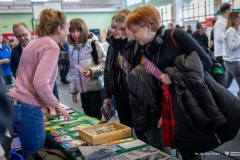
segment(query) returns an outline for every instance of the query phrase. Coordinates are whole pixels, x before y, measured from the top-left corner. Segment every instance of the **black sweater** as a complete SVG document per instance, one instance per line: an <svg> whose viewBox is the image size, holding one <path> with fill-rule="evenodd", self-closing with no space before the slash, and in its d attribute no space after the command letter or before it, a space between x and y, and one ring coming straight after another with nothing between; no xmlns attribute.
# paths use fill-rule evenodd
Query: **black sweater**
<svg viewBox="0 0 240 160"><path fill-rule="evenodd" d="M22 52L22 48L20 44L20 43L15 47L13 48L11 54L10 67L14 77L16 78L16 73L19 65L20 59Z"/></svg>
<svg viewBox="0 0 240 160"><path fill-rule="evenodd" d="M175 29L174 32L173 36L177 43L182 53L187 55L191 53L193 51L197 52L198 56L199 56L204 68L204 70L206 70L212 67L212 62L208 55L206 54L202 48L192 37L192 36L180 29ZM163 70L168 67L173 67L174 61L177 57L181 54L174 45L171 39L171 35L172 29L168 29L170 30L165 30L164 38L164 42L160 49L160 52L153 55L151 60L161 71L165 71ZM138 49L137 53L135 53L134 60L134 66L135 66L140 63L141 58L144 53L145 52ZM157 34L161 34L161 28L159 28L157 32Z"/></svg>
<svg viewBox="0 0 240 160"><path fill-rule="evenodd" d="M207 54L208 50L208 43L209 41L207 36L204 32L201 36L198 32L199 31L195 31L192 35L192 36L198 43L203 49Z"/></svg>

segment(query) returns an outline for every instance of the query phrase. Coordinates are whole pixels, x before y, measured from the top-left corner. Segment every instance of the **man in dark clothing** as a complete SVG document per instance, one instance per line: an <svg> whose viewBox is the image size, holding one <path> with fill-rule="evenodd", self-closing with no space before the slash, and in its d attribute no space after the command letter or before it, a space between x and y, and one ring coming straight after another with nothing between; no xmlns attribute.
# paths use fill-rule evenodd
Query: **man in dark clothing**
<svg viewBox="0 0 240 160"><path fill-rule="evenodd" d="M193 33L191 25L188 25L187 28L187 33L189 33L191 35Z"/></svg>
<svg viewBox="0 0 240 160"><path fill-rule="evenodd" d="M19 43L17 46L12 49L10 64L11 70L13 74L13 75L16 79L16 74L17 70L20 60L21 55L23 50L31 40L32 39L29 28L28 27L25 23L20 22L13 25L13 30L14 36L18 39Z"/></svg>
<svg viewBox="0 0 240 160"><path fill-rule="evenodd" d="M59 63L60 77L60 82L62 82L64 84L68 84L69 82L66 78L70 67L69 64L68 51L69 53L69 47L67 43L63 43L65 44L59 44L60 50L59 62L58 65Z"/></svg>
<svg viewBox="0 0 240 160"><path fill-rule="evenodd" d="M212 29L210 36L210 51L213 52L214 52L214 30ZM213 19L212 24L213 29L216 22L216 20L214 20ZM214 56L212 53L212 58Z"/></svg>
<svg viewBox="0 0 240 160"><path fill-rule="evenodd" d="M204 33L201 23L199 23L196 25L197 31L195 31L192 35L192 36L203 49L207 54L208 52L208 41L209 43L207 35Z"/></svg>

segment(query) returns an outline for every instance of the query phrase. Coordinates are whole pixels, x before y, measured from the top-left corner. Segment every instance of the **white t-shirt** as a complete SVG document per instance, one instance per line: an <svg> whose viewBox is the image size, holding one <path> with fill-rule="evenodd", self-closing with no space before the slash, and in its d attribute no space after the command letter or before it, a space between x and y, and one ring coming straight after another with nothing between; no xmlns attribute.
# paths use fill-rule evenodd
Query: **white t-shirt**
<svg viewBox="0 0 240 160"><path fill-rule="evenodd" d="M215 57L223 56L223 41L224 35L226 28L227 23L227 19L221 16L219 16L215 24L214 29L214 53Z"/></svg>

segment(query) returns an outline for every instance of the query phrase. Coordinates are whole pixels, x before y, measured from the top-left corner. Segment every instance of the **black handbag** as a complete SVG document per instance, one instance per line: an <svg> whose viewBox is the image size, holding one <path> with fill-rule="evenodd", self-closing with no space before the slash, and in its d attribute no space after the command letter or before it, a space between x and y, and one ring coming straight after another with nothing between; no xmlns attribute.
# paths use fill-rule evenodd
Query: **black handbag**
<svg viewBox="0 0 240 160"><path fill-rule="evenodd" d="M138 99L142 102L144 102L141 107L145 106L145 104L146 104L147 108L145 107L146 113L147 114L144 118L149 122L145 122L145 123L149 123L153 126L156 127L159 119L161 116L161 95L162 93L160 88L159 81L141 65L139 63L127 76L127 82L131 96L132 96ZM132 113L138 116L139 116L137 112L139 112L139 106L134 106L138 108L136 109L136 113ZM147 127L144 124L143 128Z"/></svg>
<svg viewBox="0 0 240 160"><path fill-rule="evenodd" d="M156 106L157 100L157 96L158 94L156 85L157 86L158 86L156 78L152 76L152 74L145 70L142 65L139 64L128 74L126 78L128 86L129 86L130 93L136 96L145 102L150 106L152 107Z"/></svg>

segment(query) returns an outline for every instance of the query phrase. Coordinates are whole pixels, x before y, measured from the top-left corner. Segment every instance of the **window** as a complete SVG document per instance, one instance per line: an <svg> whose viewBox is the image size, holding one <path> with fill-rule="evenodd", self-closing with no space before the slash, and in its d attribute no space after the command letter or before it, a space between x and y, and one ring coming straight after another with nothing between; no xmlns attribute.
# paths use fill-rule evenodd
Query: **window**
<svg viewBox="0 0 240 160"><path fill-rule="evenodd" d="M207 0L206 3L206 10L207 18L214 17L214 1L212 0Z"/></svg>
<svg viewBox="0 0 240 160"><path fill-rule="evenodd" d="M222 0L222 3L230 3L231 5L232 1L233 0Z"/></svg>
<svg viewBox="0 0 240 160"><path fill-rule="evenodd" d="M127 0L127 6L133 5L138 3L142 3L142 0Z"/></svg>
<svg viewBox="0 0 240 160"><path fill-rule="evenodd" d="M166 5L158 7L157 8L159 11L161 16L161 20L164 25L167 26L168 23L172 23L173 19L172 21L172 6L173 5L169 4L167 5Z"/></svg>
<svg viewBox="0 0 240 160"><path fill-rule="evenodd" d="M65 2L79 2L80 1L81 3L81 0L62 0Z"/></svg>
<svg viewBox="0 0 240 160"><path fill-rule="evenodd" d="M183 8L183 20L194 20L205 21L205 18L209 18L214 17L214 8L215 8L217 4L214 3L214 0L194 0L186 2Z"/></svg>
<svg viewBox="0 0 240 160"><path fill-rule="evenodd" d="M31 0L31 2L48 2L50 0Z"/></svg>
<svg viewBox="0 0 240 160"><path fill-rule="evenodd" d="M13 2L13 0L0 0L0 2Z"/></svg>

